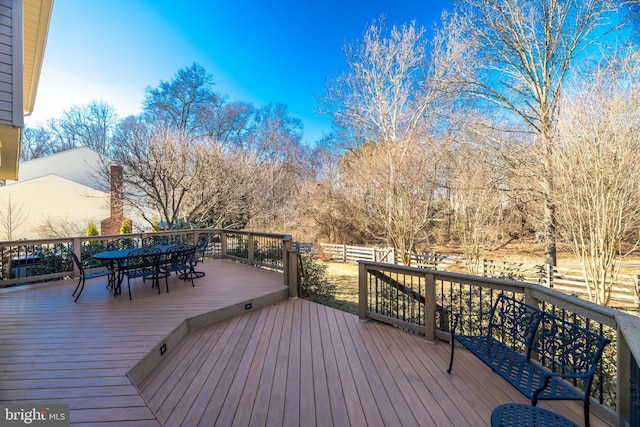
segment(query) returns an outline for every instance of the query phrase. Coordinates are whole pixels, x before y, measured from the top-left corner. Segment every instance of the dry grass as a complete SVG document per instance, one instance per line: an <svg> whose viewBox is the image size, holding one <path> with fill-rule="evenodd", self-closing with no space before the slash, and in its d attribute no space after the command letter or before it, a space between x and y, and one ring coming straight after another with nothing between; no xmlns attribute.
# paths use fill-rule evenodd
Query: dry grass
<svg viewBox="0 0 640 427"><path fill-rule="evenodd" d="M327 266L326 275L327 280L336 285L335 300L328 305L337 309L356 314L358 309L358 265L354 263L340 263L317 261ZM543 245L532 242L512 243L506 247L493 251L485 252L484 258L490 259L538 264L544 264ZM558 250L558 266L567 267L579 268L579 264L571 253L565 250ZM640 264L640 254L634 254L625 259L625 263L630 266L621 271L627 274L637 274L637 264ZM442 247L432 247L431 252L443 253L451 255L463 255L459 247Z"/></svg>
<svg viewBox="0 0 640 427"><path fill-rule="evenodd" d="M327 305L340 310L356 314L358 309L358 264L322 262L318 261L322 264L327 266L326 275L326 279L330 282L336 285L335 299L332 303Z"/></svg>

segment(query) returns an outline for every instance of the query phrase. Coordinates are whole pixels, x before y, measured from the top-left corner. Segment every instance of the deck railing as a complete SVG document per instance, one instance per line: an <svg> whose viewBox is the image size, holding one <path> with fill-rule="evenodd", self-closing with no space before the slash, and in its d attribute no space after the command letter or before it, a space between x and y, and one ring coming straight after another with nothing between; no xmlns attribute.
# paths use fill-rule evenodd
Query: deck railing
<svg viewBox="0 0 640 427"><path fill-rule="evenodd" d="M106 249L108 242L116 239L125 238L132 240L140 247L144 239L153 236L170 244L185 243L196 244L200 234L208 234L209 242L205 256L212 258L227 258L265 268L284 272L284 284L288 286L290 277L296 277L287 273L292 243L289 235L222 229L190 229L118 235L69 237L64 238L12 241L0 241L0 287L4 287L60 279L67 277L76 277L79 273L74 266L71 258L68 254L68 249L72 249L82 262L91 261L93 255Z"/></svg>
<svg viewBox="0 0 640 427"><path fill-rule="evenodd" d="M451 313L462 313L460 327L463 334L478 332L487 327L490 309L497 295L503 292L608 337L612 342L606 348L592 388L593 410L621 427L638 416L639 394L636 386L639 380L637 369L631 369L640 355L640 318L623 312L594 304L540 285L492 278L364 261L359 264L359 315L361 319L375 319L424 336L429 341L450 340Z"/></svg>

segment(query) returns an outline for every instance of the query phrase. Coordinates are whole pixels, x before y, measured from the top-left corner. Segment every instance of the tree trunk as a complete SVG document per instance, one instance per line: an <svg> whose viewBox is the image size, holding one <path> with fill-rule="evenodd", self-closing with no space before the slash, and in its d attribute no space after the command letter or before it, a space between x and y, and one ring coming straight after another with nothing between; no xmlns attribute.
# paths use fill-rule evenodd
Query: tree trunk
<svg viewBox="0 0 640 427"><path fill-rule="evenodd" d="M557 258L556 237L557 233L556 214L556 207L552 201L547 198L545 202L544 214L545 236L544 241L545 245L544 250L544 263L552 267L557 265Z"/></svg>

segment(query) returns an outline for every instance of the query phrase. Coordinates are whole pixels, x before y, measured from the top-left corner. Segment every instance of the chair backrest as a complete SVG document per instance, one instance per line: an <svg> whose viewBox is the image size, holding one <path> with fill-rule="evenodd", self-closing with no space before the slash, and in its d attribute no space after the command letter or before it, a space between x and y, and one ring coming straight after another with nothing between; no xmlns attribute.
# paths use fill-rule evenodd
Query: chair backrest
<svg viewBox="0 0 640 427"><path fill-rule="evenodd" d="M85 274L84 273L84 268L82 264L75 253L72 249L68 249L68 253L70 254L72 258L74 263L79 270L81 275Z"/></svg>
<svg viewBox="0 0 640 427"><path fill-rule="evenodd" d="M543 314L539 309L512 298L504 294L500 294L497 299L493 308L489 325L489 335L498 336L504 339L508 337L512 342L508 344L518 351L522 351L526 353L527 358L529 358L533 341L535 339L537 330Z"/></svg>
<svg viewBox="0 0 640 427"><path fill-rule="evenodd" d="M130 238L120 238L109 241L107 244L107 250L117 250L137 248L138 244L137 240Z"/></svg>
<svg viewBox="0 0 640 427"><path fill-rule="evenodd" d="M188 265L191 260L193 259L196 248L195 246L187 244L179 244L174 246L169 247L165 252L165 258L167 263L173 267L184 266Z"/></svg>
<svg viewBox="0 0 640 427"><path fill-rule="evenodd" d="M544 362L551 362L560 372L568 372L572 374L590 376L594 374L605 346L609 343L609 339L569 321L563 319L552 314L545 312L540 324L540 328L534 346L534 351L538 353Z"/></svg>
<svg viewBox="0 0 640 427"><path fill-rule="evenodd" d="M143 247L152 246L164 245L168 244L168 240L167 236L161 236L151 235L153 236L148 236L142 239L142 245Z"/></svg>
<svg viewBox="0 0 640 427"><path fill-rule="evenodd" d="M197 259L201 261L203 261L208 246L209 240L208 234L203 233L199 235L196 247L196 251L195 251Z"/></svg>
<svg viewBox="0 0 640 427"><path fill-rule="evenodd" d="M158 248L148 247L143 247L143 248L132 250L127 256L127 267L131 269L140 269L154 267L159 265L160 260L162 251Z"/></svg>

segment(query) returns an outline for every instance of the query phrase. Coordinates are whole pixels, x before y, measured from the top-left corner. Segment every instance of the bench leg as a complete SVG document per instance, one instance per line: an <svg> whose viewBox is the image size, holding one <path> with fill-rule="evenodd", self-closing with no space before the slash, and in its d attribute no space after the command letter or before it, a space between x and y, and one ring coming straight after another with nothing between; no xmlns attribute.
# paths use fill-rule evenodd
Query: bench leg
<svg viewBox="0 0 640 427"><path fill-rule="evenodd" d="M590 416L589 406L589 402L585 402L584 405L584 413L585 427L590 427L590 419L589 414Z"/></svg>
<svg viewBox="0 0 640 427"><path fill-rule="evenodd" d="M451 372L454 358L454 353L455 345L453 335L451 338L451 345L450 362L447 371L449 373Z"/></svg>

